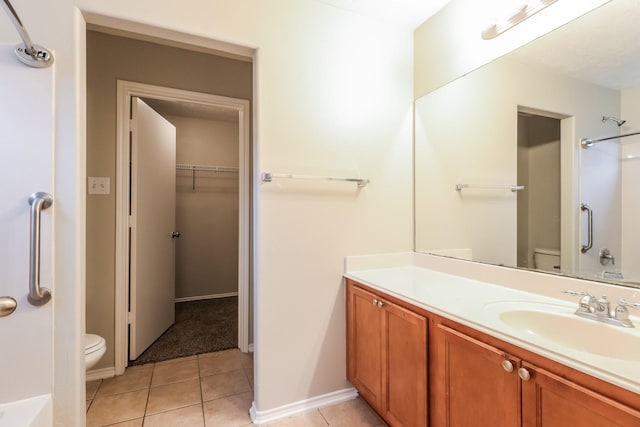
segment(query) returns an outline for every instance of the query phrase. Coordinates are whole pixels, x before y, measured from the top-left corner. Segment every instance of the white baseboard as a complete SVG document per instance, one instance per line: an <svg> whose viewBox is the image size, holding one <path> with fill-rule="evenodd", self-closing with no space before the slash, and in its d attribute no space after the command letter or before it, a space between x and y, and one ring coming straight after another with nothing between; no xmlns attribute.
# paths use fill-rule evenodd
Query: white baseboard
<svg viewBox="0 0 640 427"><path fill-rule="evenodd" d="M111 378L115 376L115 367L105 368L101 369L93 370L86 372L86 382L91 381L103 379Z"/></svg>
<svg viewBox="0 0 640 427"><path fill-rule="evenodd" d="M347 389L337 391L314 397L309 399L303 400L265 411L258 411L255 406L255 402L253 402L250 411L251 420L258 425L282 419L318 408L335 404L359 397L356 389L352 387Z"/></svg>
<svg viewBox="0 0 640 427"><path fill-rule="evenodd" d="M202 300L231 297L238 296L238 292L229 292L231 293L226 293L216 294L197 296L187 297L175 298L175 302L177 303L182 302Z"/></svg>

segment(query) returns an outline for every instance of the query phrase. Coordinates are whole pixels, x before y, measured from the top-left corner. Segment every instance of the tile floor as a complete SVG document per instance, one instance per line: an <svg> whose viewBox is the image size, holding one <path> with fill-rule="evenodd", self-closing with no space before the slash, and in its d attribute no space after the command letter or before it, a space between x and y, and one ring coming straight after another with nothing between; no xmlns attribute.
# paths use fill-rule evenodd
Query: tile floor
<svg viewBox="0 0 640 427"><path fill-rule="evenodd" d="M123 376L87 383L87 427L109 426L132 427L154 427L158 426L175 427L239 427L252 425L248 412L253 399L253 354L244 354L234 349L127 368ZM269 424L272 427L293 427L386 426L379 418L360 398L335 405L322 408Z"/></svg>

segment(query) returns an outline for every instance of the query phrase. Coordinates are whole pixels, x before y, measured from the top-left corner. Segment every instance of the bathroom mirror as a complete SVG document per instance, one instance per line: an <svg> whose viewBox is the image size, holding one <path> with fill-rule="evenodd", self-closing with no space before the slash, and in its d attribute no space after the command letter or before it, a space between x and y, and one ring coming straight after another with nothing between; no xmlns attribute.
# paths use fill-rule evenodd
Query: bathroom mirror
<svg viewBox="0 0 640 427"><path fill-rule="evenodd" d="M416 251L512 267L526 268L635 286L640 282L640 223L640 136L619 136L640 131L640 48L638 44L640 11L636 0L613 0L588 14L418 99L415 103L415 183ZM584 148L580 140L613 137Z"/></svg>

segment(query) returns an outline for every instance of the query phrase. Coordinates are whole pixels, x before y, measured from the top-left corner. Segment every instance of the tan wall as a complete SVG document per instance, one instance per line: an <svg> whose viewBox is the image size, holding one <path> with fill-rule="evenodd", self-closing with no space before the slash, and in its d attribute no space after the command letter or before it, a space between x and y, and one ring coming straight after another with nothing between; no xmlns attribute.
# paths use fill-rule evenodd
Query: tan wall
<svg viewBox="0 0 640 427"><path fill-rule="evenodd" d="M238 173L196 172L195 189L192 172L180 170L177 174L176 185L176 229L182 234L176 243L176 298L186 298L238 292L238 226L239 220ZM165 117L176 126L177 138L176 163L234 167L238 167L238 123L171 116Z"/></svg>
<svg viewBox="0 0 640 427"><path fill-rule="evenodd" d="M116 81L120 79L251 100L252 94L252 67L250 63L89 31L87 35L87 176L105 176L111 178L111 189L115 188L116 154ZM87 196L87 208L86 328L88 332L99 334L106 339L108 350L96 369L114 366L115 289L115 195L113 191L107 196Z"/></svg>
<svg viewBox="0 0 640 427"><path fill-rule="evenodd" d="M533 250L539 248L560 250L561 222L560 195L561 190L560 141L560 120L540 116L518 117L518 185L525 185L525 191L518 193L518 266L533 268ZM520 132L523 123L524 133Z"/></svg>

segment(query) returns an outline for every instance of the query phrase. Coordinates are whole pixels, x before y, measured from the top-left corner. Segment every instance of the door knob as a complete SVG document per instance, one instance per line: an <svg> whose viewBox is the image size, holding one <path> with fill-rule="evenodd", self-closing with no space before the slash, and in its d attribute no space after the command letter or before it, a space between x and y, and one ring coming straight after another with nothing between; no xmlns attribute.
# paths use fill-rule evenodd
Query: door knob
<svg viewBox="0 0 640 427"><path fill-rule="evenodd" d="M171 233L171 237L174 239L179 238L180 236L180 232L176 231L174 231Z"/></svg>

